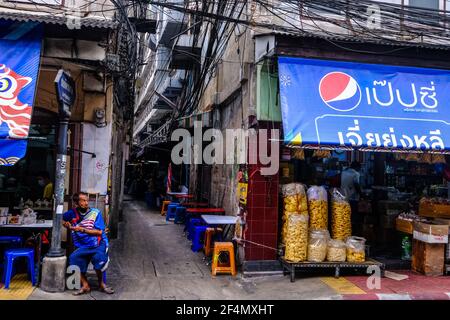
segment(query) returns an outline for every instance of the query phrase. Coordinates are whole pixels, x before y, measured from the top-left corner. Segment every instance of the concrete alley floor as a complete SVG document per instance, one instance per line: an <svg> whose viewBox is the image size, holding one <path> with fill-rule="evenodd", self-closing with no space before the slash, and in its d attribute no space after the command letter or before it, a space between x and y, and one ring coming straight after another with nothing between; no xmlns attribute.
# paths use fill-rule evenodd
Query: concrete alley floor
<svg viewBox="0 0 450 320"><path fill-rule="evenodd" d="M276 276L244 278L240 272L236 277L225 275L211 276L210 269L203 260L204 254L201 252L195 253L190 250L190 243L183 234L184 226L166 222L159 212L148 210L143 202L133 201L124 201L124 220L120 225L119 238L111 241L110 250L110 265L107 272L107 282L114 288L116 293L112 295L108 295L95 290L95 278L90 278L93 289L90 294L79 296L73 296L71 290L63 293L47 293L38 288L30 295L29 299L113 300L117 299L200 300L198 299L237 300L268 299L272 300L283 299L339 299L343 297L318 277L299 278L295 283L291 283L288 276Z"/></svg>
<svg viewBox="0 0 450 320"><path fill-rule="evenodd" d="M190 248L190 243L183 234L184 226L166 222L159 212L148 210L143 202L133 201L124 201L124 220L120 225L119 238L111 241L110 250L111 261L107 273L107 281L117 292L110 296L95 289L96 282L94 273L90 278L93 289L89 295L73 296L71 290L60 293L47 293L37 288L33 290L30 283L25 278L15 282L16 290L0 290L0 299L13 299L54 300L59 299L82 300L113 300L117 299L150 300L286 300L294 299L353 300L435 300L450 300L450 276L428 277L408 271L395 271L399 274L407 275L407 279L399 281L386 278L381 279L380 289L368 289L366 275L346 275L336 279L332 276L308 274L297 278L295 282L291 283L288 275L244 278L240 272L236 277L225 275L211 276L210 266L205 265L203 252L193 253Z"/></svg>

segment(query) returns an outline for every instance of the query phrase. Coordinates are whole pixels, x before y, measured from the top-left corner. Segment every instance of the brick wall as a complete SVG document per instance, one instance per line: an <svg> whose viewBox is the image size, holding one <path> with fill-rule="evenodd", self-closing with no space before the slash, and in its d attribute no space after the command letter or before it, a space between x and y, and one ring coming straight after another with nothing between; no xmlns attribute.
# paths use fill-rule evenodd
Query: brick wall
<svg viewBox="0 0 450 320"><path fill-rule="evenodd" d="M257 171L249 182L247 223L246 240L267 246L273 248L277 248L278 230L278 194L279 182L278 175L272 176L262 176ZM250 243L246 243L245 252L245 260L275 260L277 257L275 250L256 245ZM249 173L251 174L260 168L257 164L250 167Z"/></svg>
<svg viewBox="0 0 450 320"><path fill-rule="evenodd" d="M244 239L264 246L260 246L255 244L246 243L245 248L245 260L274 260L277 258L278 226L278 210L279 188L279 175L267 176L262 176L259 170L263 166L260 164L249 165L249 179L248 194L247 217L246 219L247 229ZM279 124L259 122L259 128L277 128ZM269 153L270 151L270 142L267 141Z"/></svg>

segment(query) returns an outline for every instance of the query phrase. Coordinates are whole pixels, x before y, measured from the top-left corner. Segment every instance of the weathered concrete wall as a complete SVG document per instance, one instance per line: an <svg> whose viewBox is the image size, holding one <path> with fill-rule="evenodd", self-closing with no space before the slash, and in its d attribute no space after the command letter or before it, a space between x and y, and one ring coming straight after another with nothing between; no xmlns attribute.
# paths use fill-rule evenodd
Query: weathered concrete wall
<svg viewBox="0 0 450 320"><path fill-rule="evenodd" d="M254 42L252 38L250 29L241 29L232 34L221 61L217 66L213 77L206 88L199 105L199 113L216 109L213 119L216 128L221 130L223 136L226 137L226 129L248 129L248 116L255 113L252 101L254 48ZM238 210L237 187L237 176L239 169L239 164L234 150L227 150L223 149L224 156L228 153L234 154L236 161L232 164L217 164L212 166L211 177L211 190L210 201L212 206L224 207L227 215L236 215ZM191 165L191 190L196 190L195 188L200 181L197 181L199 167Z"/></svg>
<svg viewBox="0 0 450 320"><path fill-rule="evenodd" d="M216 206L223 207L228 215L236 215L238 211L238 201L236 193L237 189L237 175L239 168L238 157L236 151L239 146L237 145L231 150L227 150L229 144L225 143L225 147L223 151L224 159L226 155L234 154L234 160L232 164L219 164L213 165L211 175L211 203ZM224 142L226 142L226 129L241 129L243 124L242 113L242 96L239 94L223 107L221 107L218 113L220 122L220 129L224 138Z"/></svg>

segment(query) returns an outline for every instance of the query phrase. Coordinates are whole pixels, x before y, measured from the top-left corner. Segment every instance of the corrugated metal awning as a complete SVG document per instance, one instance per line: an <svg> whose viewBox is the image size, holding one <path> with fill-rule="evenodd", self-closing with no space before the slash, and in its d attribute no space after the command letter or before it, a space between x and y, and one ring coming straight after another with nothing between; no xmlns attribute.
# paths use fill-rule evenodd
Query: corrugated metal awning
<svg viewBox="0 0 450 320"><path fill-rule="evenodd" d="M400 42L393 39L377 37L369 37L371 36L362 37L358 35L349 35L334 33L336 34L331 33L327 34L319 32L316 33L306 32L307 31L295 33L282 31L271 31L269 32L262 32L254 35L254 38L268 35L281 36L296 38L308 38L321 39L329 41L343 42L362 43L369 43L377 45L383 45L397 47L405 47L422 48L429 49L450 50L450 43L444 44L440 43L420 42L405 42Z"/></svg>
<svg viewBox="0 0 450 320"><path fill-rule="evenodd" d="M67 26L74 21L79 22L81 27L89 28L108 29L113 29L117 28L118 24L116 21L110 19L98 18L86 17L80 18L73 16L73 17L69 15L65 16L59 15L54 15L47 13L42 13L36 12L30 13L16 12L6 11L2 11L0 14L0 19L25 22L38 22L48 24L63 25Z"/></svg>

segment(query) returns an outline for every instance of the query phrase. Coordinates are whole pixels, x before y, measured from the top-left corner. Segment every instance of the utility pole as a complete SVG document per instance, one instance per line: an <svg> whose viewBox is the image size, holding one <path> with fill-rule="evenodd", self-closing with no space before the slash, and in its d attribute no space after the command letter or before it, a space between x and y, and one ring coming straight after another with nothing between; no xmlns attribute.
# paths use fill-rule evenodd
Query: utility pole
<svg viewBox="0 0 450 320"><path fill-rule="evenodd" d="M61 247L61 234L63 211L64 203L66 166L67 162L68 126L72 107L75 100L75 83L70 74L61 69L58 73L55 79L55 85L59 107L59 124L57 154L55 178L55 197L52 234L51 246L49 252L43 262L41 287L44 291L55 292L60 292L65 290L66 260L65 252Z"/></svg>

